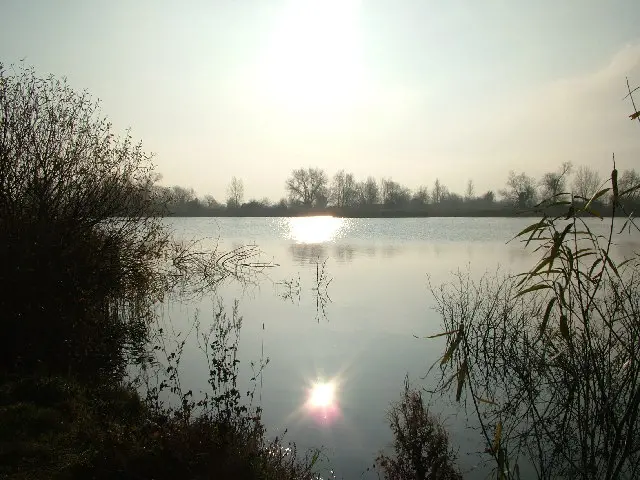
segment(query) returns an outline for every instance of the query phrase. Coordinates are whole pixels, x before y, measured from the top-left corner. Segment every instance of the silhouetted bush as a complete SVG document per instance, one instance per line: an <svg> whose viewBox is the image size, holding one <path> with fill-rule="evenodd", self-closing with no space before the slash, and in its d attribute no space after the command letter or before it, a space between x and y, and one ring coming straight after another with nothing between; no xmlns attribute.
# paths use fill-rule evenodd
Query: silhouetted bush
<svg viewBox="0 0 640 480"><path fill-rule="evenodd" d="M391 456L381 453L376 460L376 467L382 471L386 480L461 480L462 476L455 465L455 455L450 446L447 432L437 419L425 407L420 392L409 387L407 379L401 401L393 404L388 416L394 439L393 444L395 455Z"/></svg>
<svg viewBox="0 0 640 480"><path fill-rule="evenodd" d="M49 376L24 374L0 375L0 478L17 479L65 478L126 479L224 478L278 480L311 480L318 477L312 472L319 457L317 450L301 457L293 445L284 445L281 439L267 440L261 418L261 409L251 407L252 391L245 399L238 389L238 361L237 353L241 322L236 303L229 316L219 302L209 329L201 333L198 322L195 330L209 369L209 391L198 395L180 388L180 358L185 339L173 341L160 331L161 338L156 338L158 361L144 364L143 371L158 381L154 386L148 382L138 383L138 389L113 381L89 384L67 375ZM159 345L174 345L170 351ZM261 361L256 376L266 363Z"/></svg>
<svg viewBox="0 0 640 480"><path fill-rule="evenodd" d="M155 411L142 401L135 391L116 385L104 385L89 388L71 377L30 377L2 378L0 389L0 479L69 479L82 478L105 479L153 479L200 478L286 480L312 480L312 458L302 460L284 448L278 440L266 441L260 423L256 420L252 429L233 423L222 424L206 416L199 416L189 421Z"/></svg>
<svg viewBox="0 0 640 480"><path fill-rule="evenodd" d="M53 78L39 79L31 69L21 68L8 71L0 63L0 265L0 339L0 370L39 369L51 372L71 372L88 376L121 372L124 366L124 352L144 335L144 311L157 280L154 266L160 258L167 240L154 209L149 187L152 183L150 158L128 135L121 139L114 137L109 122L98 117L98 106L86 93L76 94L65 82Z"/></svg>

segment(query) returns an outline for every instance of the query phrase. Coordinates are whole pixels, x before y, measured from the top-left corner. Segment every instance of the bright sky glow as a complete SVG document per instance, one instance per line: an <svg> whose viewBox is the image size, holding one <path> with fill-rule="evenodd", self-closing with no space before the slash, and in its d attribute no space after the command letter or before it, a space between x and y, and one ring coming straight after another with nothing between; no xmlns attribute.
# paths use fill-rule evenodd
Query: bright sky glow
<svg viewBox="0 0 640 480"><path fill-rule="evenodd" d="M318 115L339 113L353 106L364 92L366 78L357 22L359 0L291 0L271 33L259 64L259 84L266 99L291 112Z"/></svg>
<svg viewBox="0 0 640 480"><path fill-rule="evenodd" d="M476 194L503 189L510 170L523 171L537 178L568 160L608 174L614 151L618 169L640 168L640 137L637 125L629 120L632 106L624 100L627 75L632 85L640 85L640 10L638 0L522 1L478 1L268 0L178 2L113 0L109 2L30 0L4 0L0 17L0 60L6 67L23 61L42 76L68 77L71 86L101 100L101 109L118 134L130 127L133 138L152 154L163 184L193 187L200 196L210 194L222 202L232 175L243 179L246 199L267 197L276 202L287 195L284 184L293 169L311 167L323 168L330 177L342 168L359 179L388 177L413 189L422 185L432 188L436 177L453 192L463 193L468 179L474 179ZM303 235L303 241L323 241L320 235Z"/></svg>
<svg viewBox="0 0 640 480"><path fill-rule="evenodd" d="M333 241L337 236L345 224L344 218L338 218L326 216L316 216L314 217L293 217L288 219L289 231L289 237L299 243L323 243Z"/></svg>

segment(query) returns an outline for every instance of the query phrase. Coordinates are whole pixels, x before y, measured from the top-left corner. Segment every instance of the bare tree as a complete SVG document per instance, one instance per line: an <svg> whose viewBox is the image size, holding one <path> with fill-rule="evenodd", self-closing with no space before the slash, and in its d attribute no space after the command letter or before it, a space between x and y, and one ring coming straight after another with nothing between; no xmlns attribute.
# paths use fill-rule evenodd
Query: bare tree
<svg viewBox="0 0 640 480"><path fill-rule="evenodd" d="M343 170L339 170L334 176L330 192L329 200L337 207L348 207L356 205L358 200L358 190L356 182L352 173L347 173Z"/></svg>
<svg viewBox="0 0 640 480"><path fill-rule="evenodd" d="M170 199L170 204L174 206L183 206L194 200L196 198L196 194L193 188L189 188L178 186L174 186L171 188Z"/></svg>
<svg viewBox="0 0 640 480"><path fill-rule="evenodd" d="M486 192L480 197L482 201L490 205L494 203L495 201L495 196L494 191L490 190Z"/></svg>
<svg viewBox="0 0 640 480"><path fill-rule="evenodd" d="M380 190L376 181L373 177L369 176L366 181L359 183L358 187L359 191L360 203L364 205L373 205L379 203L380 199Z"/></svg>
<svg viewBox="0 0 640 480"><path fill-rule="evenodd" d="M227 208L239 208L242 204L244 200L244 188L243 181L237 177L233 176L230 184L227 190Z"/></svg>
<svg viewBox="0 0 640 480"><path fill-rule="evenodd" d="M540 181L541 195L544 199L548 199L552 201L556 201L561 200L560 196L567 191L566 185L568 176L571 172L572 168L571 162L565 162L561 165L560 169L554 172L549 172L545 173Z"/></svg>
<svg viewBox="0 0 640 480"><path fill-rule="evenodd" d="M507 202L520 208L528 208L533 206L536 201L536 189L534 179L523 172L516 175L514 171L510 171L507 183L507 188L502 190L500 192Z"/></svg>
<svg viewBox="0 0 640 480"><path fill-rule="evenodd" d="M437 177L432 188L432 203L436 204L441 203L445 199L448 194L448 188L440 182L440 181Z"/></svg>
<svg viewBox="0 0 640 480"><path fill-rule="evenodd" d="M420 205L424 205L428 204L429 200L429 195L428 190L426 186L420 186L416 191L413 196L411 202L413 204Z"/></svg>
<svg viewBox="0 0 640 480"><path fill-rule="evenodd" d="M591 168L586 166L580 166L576 172L572 186L574 191L574 195L576 195L587 201L597 192L600 185L601 185L602 181L598 172Z"/></svg>
<svg viewBox="0 0 640 480"><path fill-rule="evenodd" d="M386 179L382 178L382 198L383 204L390 206L400 206L408 204L411 199L411 193L409 189L390 179Z"/></svg>
<svg viewBox="0 0 640 480"><path fill-rule="evenodd" d="M628 192L627 191L640 184L640 174L638 174L634 168L630 170L624 170L618 180L618 186L621 197L621 201L624 204L629 202L633 203L638 201L640 198L640 190L636 189Z"/></svg>
<svg viewBox="0 0 640 480"><path fill-rule="evenodd" d="M466 187L464 201L469 201L474 200L475 196L475 190L474 183L472 179L469 179Z"/></svg>
<svg viewBox="0 0 640 480"><path fill-rule="evenodd" d="M298 202L309 207L315 204L319 204L326 203L328 178L326 174L322 169L309 167L293 170L291 177L287 180L285 184L292 202Z"/></svg>
<svg viewBox="0 0 640 480"><path fill-rule="evenodd" d="M456 193L452 192L447 192L443 199L442 199L440 203L448 205L449 207L454 206L459 206L464 202L464 198L460 195Z"/></svg>
<svg viewBox="0 0 640 480"><path fill-rule="evenodd" d="M263 197L259 202L262 206L267 207L273 206L271 200L267 197Z"/></svg>
<svg viewBox="0 0 640 480"><path fill-rule="evenodd" d="M216 208L220 207L220 205L215 199L212 195L205 195L204 199L204 203L207 207L212 208Z"/></svg>

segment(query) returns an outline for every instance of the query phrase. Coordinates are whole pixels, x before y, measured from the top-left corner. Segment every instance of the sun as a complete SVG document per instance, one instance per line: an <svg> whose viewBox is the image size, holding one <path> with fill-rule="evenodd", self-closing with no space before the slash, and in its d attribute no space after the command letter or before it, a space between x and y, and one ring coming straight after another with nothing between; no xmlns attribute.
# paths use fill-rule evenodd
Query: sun
<svg viewBox="0 0 640 480"><path fill-rule="evenodd" d="M264 95L283 109L318 113L322 110L348 109L364 90L365 75L360 30L357 25L359 0L291 0L279 19L263 52L259 66L258 80Z"/></svg>
<svg viewBox="0 0 640 480"><path fill-rule="evenodd" d="M335 386L332 382L324 383L319 383L314 384L310 392L309 399L309 405L314 408L323 408L330 407L334 404Z"/></svg>

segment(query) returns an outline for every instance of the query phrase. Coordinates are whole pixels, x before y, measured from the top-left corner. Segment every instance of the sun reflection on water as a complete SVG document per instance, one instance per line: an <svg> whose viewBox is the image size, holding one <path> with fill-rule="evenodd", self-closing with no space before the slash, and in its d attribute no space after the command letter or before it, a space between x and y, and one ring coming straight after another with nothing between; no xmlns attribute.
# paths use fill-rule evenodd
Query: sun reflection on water
<svg viewBox="0 0 640 480"><path fill-rule="evenodd" d="M334 401L334 397L335 387L331 382L327 383L322 383L320 382L315 384L311 390L309 398L309 403L312 408L319 408L326 407L332 405Z"/></svg>
<svg viewBox="0 0 640 480"><path fill-rule="evenodd" d="M317 422L328 424L334 421L340 415L340 411L337 396L337 382L334 380L326 382L317 381L309 387L307 401L305 406L308 414L315 418Z"/></svg>
<svg viewBox="0 0 640 480"><path fill-rule="evenodd" d="M330 242L334 240L345 226L345 222L343 218L339 218L327 216L315 216L311 217L295 217L289 218L289 237L299 243L305 243L309 244Z"/></svg>

